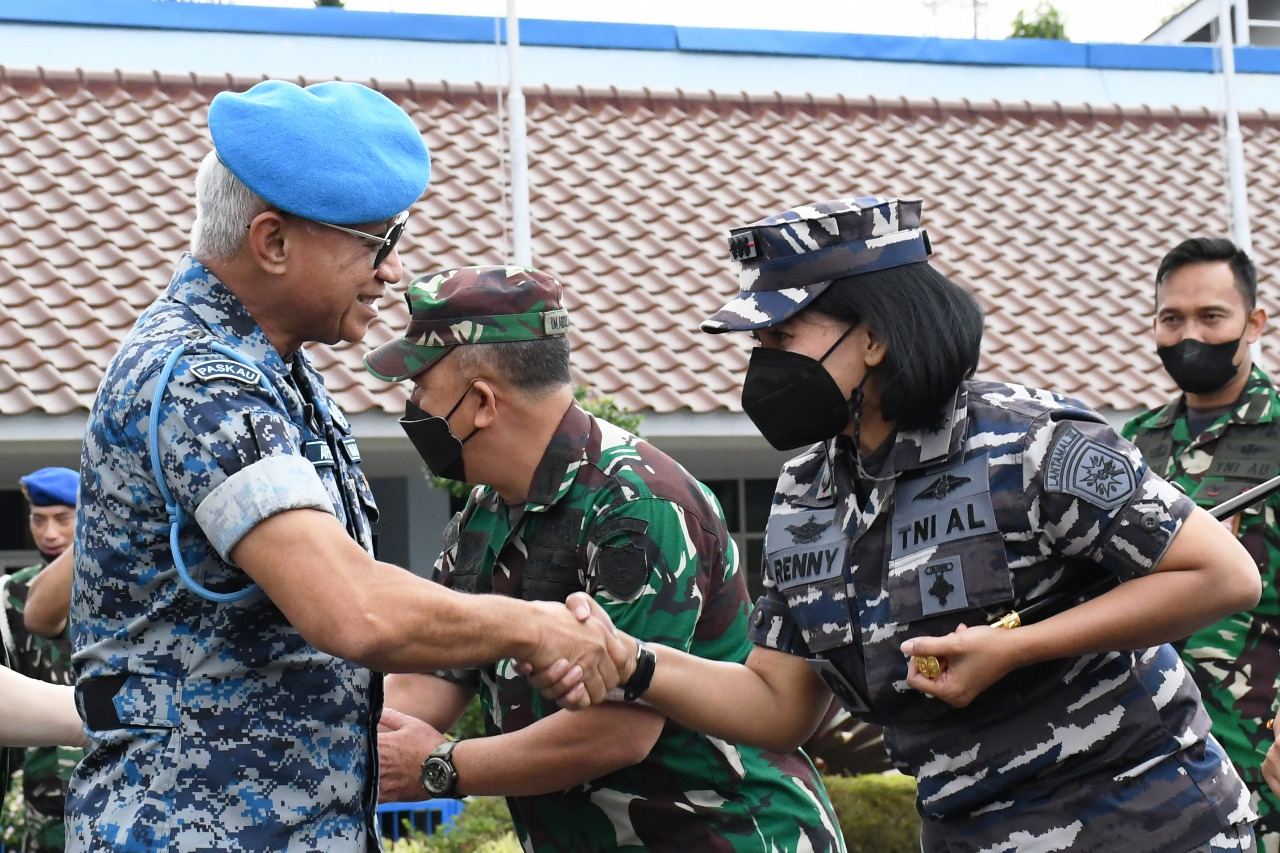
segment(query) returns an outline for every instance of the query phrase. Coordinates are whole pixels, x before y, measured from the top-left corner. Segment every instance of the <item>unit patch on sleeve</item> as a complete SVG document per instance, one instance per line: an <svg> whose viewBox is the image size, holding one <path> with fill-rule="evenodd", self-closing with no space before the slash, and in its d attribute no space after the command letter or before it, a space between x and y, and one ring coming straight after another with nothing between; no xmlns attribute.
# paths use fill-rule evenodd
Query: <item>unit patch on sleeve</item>
<svg viewBox="0 0 1280 853"><path fill-rule="evenodd" d="M208 382L218 379L228 379L248 385L257 385L262 382L262 374L255 368L231 359L215 359L192 365L191 372L196 378L203 382Z"/></svg>
<svg viewBox="0 0 1280 853"><path fill-rule="evenodd" d="M1086 436L1073 426L1066 426L1050 448L1045 466L1044 481L1046 490L1074 495L1102 509L1111 510L1125 503L1137 488L1137 476L1130 462L1118 451Z"/></svg>
<svg viewBox="0 0 1280 853"><path fill-rule="evenodd" d="M617 546L602 546L596 554L597 574L602 586L614 597L622 601L631 601L639 594L650 574L649 562L644 549L631 543Z"/></svg>

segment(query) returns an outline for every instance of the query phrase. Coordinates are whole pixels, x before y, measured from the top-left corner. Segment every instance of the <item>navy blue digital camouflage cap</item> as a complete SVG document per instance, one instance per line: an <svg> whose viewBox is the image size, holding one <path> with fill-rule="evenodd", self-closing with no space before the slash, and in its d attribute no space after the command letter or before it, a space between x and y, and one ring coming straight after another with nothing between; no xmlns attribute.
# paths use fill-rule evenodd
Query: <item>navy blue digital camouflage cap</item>
<svg viewBox="0 0 1280 853"><path fill-rule="evenodd" d="M922 200L878 197L861 197L810 203L730 231L729 242L731 259L739 264L740 294L700 325L703 331L714 333L760 329L776 324L801 311L836 279L927 260L930 250L927 236L920 226Z"/></svg>

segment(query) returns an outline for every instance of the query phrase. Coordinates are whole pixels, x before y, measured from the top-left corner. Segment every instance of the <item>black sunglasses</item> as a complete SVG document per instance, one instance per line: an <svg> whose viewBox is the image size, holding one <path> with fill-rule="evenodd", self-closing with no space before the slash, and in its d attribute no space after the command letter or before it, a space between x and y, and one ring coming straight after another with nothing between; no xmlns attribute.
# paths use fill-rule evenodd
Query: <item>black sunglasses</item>
<svg viewBox="0 0 1280 853"><path fill-rule="evenodd" d="M373 269L378 269L394 249L405 229L410 212L406 211L398 215L384 234L380 235L372 234L342 226L315 220L317 224L377 243L379 246L374 256Z"/></svg>

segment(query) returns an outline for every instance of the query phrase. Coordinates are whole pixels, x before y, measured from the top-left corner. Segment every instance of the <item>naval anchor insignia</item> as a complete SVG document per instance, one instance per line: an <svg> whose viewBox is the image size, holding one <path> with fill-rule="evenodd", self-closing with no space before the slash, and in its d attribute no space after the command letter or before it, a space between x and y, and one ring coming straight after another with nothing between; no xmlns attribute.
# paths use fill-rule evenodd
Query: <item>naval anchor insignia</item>
<svg viewBox="0 0 1280 853"><path fill-rule="evenodd" d="M833 522L829 521L822 523L817 522L816 516L811 515L803 525L790 525L785 528L791 533L796 544L807 544L815 542L822 533L830 527Z"/></svg>
<svg viewBox="0 0 1280 853"><path fill-rule="evenodd" d="M965 476L956 476L948 473L940 476L917 495L913 500L941 499L962 486L970 482L972 478Z"/></svg>
<svg viewBox="0 0 1280 853"><path fill-rule="evenodd" d="M940 605L945 606L947 602L947 597L955 590L955 586L946 578L946 573L956 568L951 562L929 565L924 568L925 573L934 576L934 582L928 589L929 593L938 599Z"/></svg>

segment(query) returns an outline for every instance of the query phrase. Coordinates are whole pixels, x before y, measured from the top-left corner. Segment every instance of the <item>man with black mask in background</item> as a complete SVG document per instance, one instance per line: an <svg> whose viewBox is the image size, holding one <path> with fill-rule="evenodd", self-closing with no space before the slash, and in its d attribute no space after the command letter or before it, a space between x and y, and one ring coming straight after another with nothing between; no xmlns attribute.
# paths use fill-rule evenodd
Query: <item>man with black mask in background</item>
<svg viewBox="0 0 1280 853"><path fill-rule="evenodd" d="M1183 393L1168 405L1136 417L1125 426L1122 434L1135 442L1154 471L1178 485L1201 507L1212 507L1280 473L1280 398L1270 378L1252 361L1251 345L1258 341L1266 325L1266 310L1257 306L1257 274L1250 257L1229 240L1200 237L1185 240L1165 255L1156 273L1154 334L1162 364ZM1182 657L1195 678L1212 719L1212 729L1252 792L1260 818L1255 827L1260 851L1280 851L1280 802L1263 781L1260 766L1271 741L1264 725L1274 717L1280 664L1280 604L1275 577L1280 563L1280 534L1275 523L1280 497L1274 497L1224 521L1256 561L1263 581L1263 594L1256 608L1230 616L1193 634L1181 647Z"/></svg>

